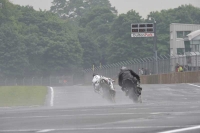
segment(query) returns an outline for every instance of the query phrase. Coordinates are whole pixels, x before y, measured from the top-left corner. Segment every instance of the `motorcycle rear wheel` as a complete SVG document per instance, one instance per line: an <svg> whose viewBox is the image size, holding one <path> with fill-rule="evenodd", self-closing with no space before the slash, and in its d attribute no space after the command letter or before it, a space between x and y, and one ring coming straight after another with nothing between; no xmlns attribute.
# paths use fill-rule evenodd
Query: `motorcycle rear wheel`
<svg viewBox="0 0 200 133"><path fill-rule="evenodd" d="M130 87L132 88L129 88L128 93L129 98L134 102L132 103L140 103L140 97L141 95L138 96L135 92L134 89L134 87Z"/></svg>

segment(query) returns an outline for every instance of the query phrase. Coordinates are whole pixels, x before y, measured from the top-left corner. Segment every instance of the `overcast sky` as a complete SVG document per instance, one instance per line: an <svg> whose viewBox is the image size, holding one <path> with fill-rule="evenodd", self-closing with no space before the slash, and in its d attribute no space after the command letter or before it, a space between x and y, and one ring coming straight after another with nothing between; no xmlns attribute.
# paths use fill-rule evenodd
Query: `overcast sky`
<svg viewBox="0 0 200 133"><path fill-rule="evenodd" d="M144 18L152 11L159 11L163 9L166 9L175 8L181 5L186 4L191 4L197 7L200 7L200 0L110 0L112 6L116 7L117 11L118 9L119 14L124 13L132 9L135 10ZM24 5L29 5L33 6L37 11L40 7L40 9L45 10L43 9L49 10L51 5L51 2L54 0L9 0L15 4Z"/></svg>

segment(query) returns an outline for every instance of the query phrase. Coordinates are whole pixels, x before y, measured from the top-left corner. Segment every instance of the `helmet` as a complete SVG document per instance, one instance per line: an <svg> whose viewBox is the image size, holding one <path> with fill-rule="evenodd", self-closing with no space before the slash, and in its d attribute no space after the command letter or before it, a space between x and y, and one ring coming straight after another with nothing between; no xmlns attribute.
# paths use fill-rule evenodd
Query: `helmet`
<svg viewBox="0 0 200 133"><path fill-rule="evenodd" d="M122 66L120 69L121 71L127 69L125 66Z"/></svg>
<svg viewBox="0 0 200 133"><path fill-rule="evenodd" d="M93 73L93 77L97 75L99 74Z"/></svg>

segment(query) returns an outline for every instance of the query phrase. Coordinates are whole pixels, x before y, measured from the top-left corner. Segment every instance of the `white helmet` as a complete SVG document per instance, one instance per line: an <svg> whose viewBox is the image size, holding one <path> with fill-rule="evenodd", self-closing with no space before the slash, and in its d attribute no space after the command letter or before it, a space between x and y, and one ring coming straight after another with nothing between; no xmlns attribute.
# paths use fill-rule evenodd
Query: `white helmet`
<svg viewBox="0 0 200 133"><path fill-rule="evenodd" d="M126 68L128 67L122 66L120 70L122 71L123 70L128 69Z"/></svg>

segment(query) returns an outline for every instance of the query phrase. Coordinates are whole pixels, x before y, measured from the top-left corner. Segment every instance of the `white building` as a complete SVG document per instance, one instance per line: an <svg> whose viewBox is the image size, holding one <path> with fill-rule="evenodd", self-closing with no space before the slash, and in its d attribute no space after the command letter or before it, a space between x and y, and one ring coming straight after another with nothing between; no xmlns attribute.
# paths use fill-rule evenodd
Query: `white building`
<svg viewBox="0 0 200 133"><path fill-rule="evenodd" d="M194 31L199 30L200 30L200 24L183 24L177 23L174 23L170 24L170 54L173 55L179 55L186 52L194 52L197 50L191 49L190 50L190 46L189 42L188 42L184 40L187 36L189 34ZM190 51L193 50L195 51ZM191 39L190 41L192 41Z"/></svg>
<svg viewBox="0 0 200 133"><path fill-rule="evenodd" d="M171 71L175 71L175 67L177 63L183 66L186 66L194 70L200 69L200 24L188 24L172 23L170 26L170 45L171 63Z"/></svg>

